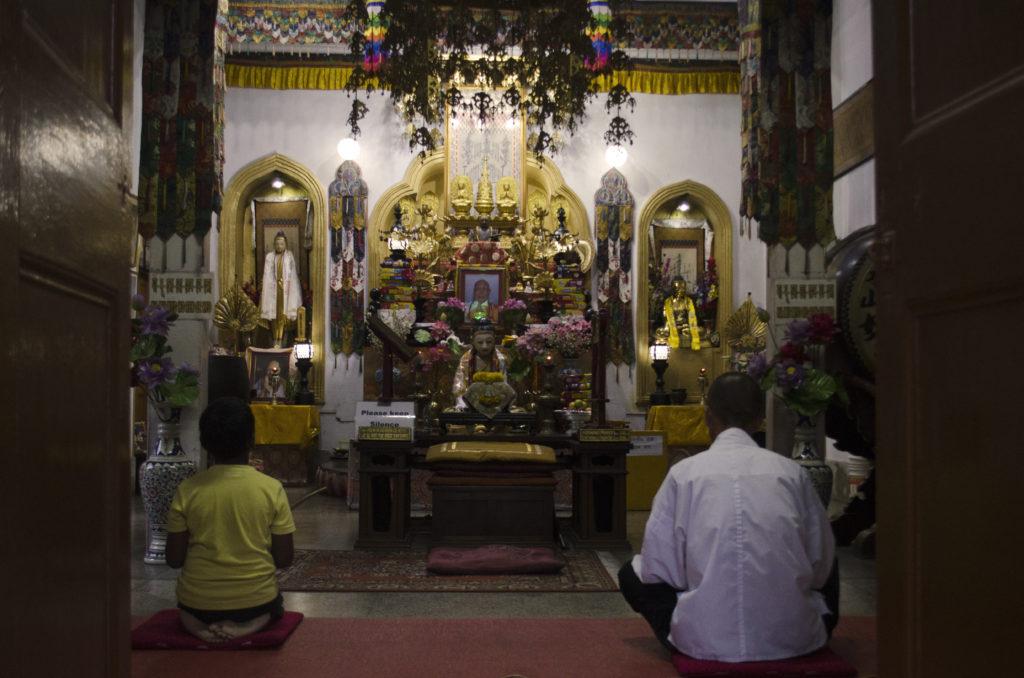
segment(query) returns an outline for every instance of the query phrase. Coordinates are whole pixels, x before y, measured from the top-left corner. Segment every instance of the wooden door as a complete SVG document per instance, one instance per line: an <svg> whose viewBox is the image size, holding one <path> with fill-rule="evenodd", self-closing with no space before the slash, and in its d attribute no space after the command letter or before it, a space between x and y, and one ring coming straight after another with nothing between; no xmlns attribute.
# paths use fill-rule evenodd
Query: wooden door
<svg viewBox="0 0 1024 678"><path fill-rule="evenodd" d="M1024 594L1019 584L1021 534L1024 527L1022 415L1024 379L1024 215L1024 50L1020 3L1012 0L891 1L873 3L876 99L878 222L882 232L878 254L879 324L878 364L879 640L881 675L897 678L988 677L1020 675L1018 648L1024 625Z"/></svg>
<svg viewBox="0 0 1024 678"><path fill-rule="evenodd" d="M126 139L130 128L131 4L123 0L0 0L0 277L0 437L4 451L0 458L0 599L4 608L0 618L0 673L12 676L127 676L129 672L129 467L127 330L130 256L134 225L127 208L128 158Z"/></svg>

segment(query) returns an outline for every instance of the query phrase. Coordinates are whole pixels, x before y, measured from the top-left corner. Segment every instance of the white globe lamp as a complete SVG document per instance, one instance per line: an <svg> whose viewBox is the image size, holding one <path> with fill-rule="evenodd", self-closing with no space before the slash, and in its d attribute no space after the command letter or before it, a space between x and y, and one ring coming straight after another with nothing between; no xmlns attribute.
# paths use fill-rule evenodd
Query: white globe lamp
<svg viewBox="0 0 1024 678"><path fill-rule="evenodd" d="M337 143L337 151L339 155L344 161L355 160L358 158L360 151L359 142L352 138L344 138Z"/></svg>
<svg viewBox="0 0 1024 678"><path fill-rule="evenodd" d="M608 146L605 152L605 158L608 164L613 168L618 169L626 162L628 155L626 149L619 145Z"/></svg>

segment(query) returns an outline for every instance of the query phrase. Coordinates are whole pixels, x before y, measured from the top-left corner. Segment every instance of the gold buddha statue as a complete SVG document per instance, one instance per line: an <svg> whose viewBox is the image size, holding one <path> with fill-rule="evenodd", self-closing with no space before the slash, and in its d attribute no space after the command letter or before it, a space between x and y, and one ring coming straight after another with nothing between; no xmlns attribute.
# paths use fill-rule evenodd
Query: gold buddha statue
<svg viewBox="0 0 1024 678"><path fill-rule="evenodd" d="M671 348L676 349L685 343L693 350L701 350L701 330L696 317L696 310L693 300L689 294L686 279L681 277L676 277L673 281L673 295L665 300L664 310L665 324L656 334L656 339L664 340Z"/></svg>
<svg viewBox="0 0 1024 678"><path fill-rule="evenodd" d="M511 218L515 216L518 208L518 200L516 196L516 182L514 178L505 176L498 180L497 187L497 199L498 213L500 217Z"/></svg>
<svg viewBox="0 0 1024 678"><path fill-rule="evenodd" d="M472 183L469 177L464 175L459 175L454 178L451 194L451 203L454 213L457 218L463 218L468 217L473 203Z"/></svg>

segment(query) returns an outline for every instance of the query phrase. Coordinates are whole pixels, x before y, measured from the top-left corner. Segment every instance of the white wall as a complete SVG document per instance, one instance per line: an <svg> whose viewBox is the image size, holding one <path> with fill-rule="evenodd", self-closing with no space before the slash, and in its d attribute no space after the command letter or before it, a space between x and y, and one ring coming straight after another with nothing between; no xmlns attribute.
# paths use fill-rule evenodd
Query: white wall
<svg viewBox="0 0 1024 678"><path fill-rule="evenodd" d="M871 80L873 76L871 17L871 0L837 0L833 7L833 25L831 63L831 76L833 108L837 107ZM872 159L839 178L834 184L833 205L836 236L841 239L860 227L875 224L875 178L874 163Z"/></svg>
<svg viewBox="0 0 1024 678"><path fill-rule="evenodd" d="M831 77L833 106L837 106L873 78L871 11L871 0L836 0L833 5L833 20L831 62Z"/></svg>
<svg viewBox="0 0 1024 678"><path fill-rule="evenodd" d="M765 256L762 242L738 237L740 186L740 101L738 95L700 95L678 96L637 95L637 110L629 119L638 137L622 170L637 202L638 215L648 197L664 185L690 179L709 186L726 202L733 220L735 297L738 302L749 290L759 302L764 300ZM339 139L349 135L345 124L350 102L344 93L327 91L280 91L230 88L226 95L225 182L247 164L272 152L281 153L306 166L326 189L340 161L334 148ZM399 120L385 97L376 95L367 100L371 110L362 125L360 165L369 187L369 210L384 191L399 180L416 156L409 151ZM606 170L603 136L608 120L599 98L592 116L553 159L569 185L588 207L593 225L593 197ZM351 419L354 405L363 392L358 360L336 364L330 355L326 359L325 394L321 447L328 449L352 435ZM631 371L625 369L609 374L610 416L622 418L634 399Z"/></svg>

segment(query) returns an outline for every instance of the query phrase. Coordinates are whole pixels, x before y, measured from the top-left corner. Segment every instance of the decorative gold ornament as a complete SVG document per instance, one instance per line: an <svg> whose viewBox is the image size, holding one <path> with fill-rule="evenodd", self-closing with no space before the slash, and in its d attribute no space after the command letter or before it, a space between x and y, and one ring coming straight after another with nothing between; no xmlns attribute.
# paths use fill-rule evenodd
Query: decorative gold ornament
<svg viewBox="0 0 1024 678"><path fill-rule="evenodd" d="M553 276L550 272L544 271L537 274L534 278L534 290L547 291L552 289L554 284L554 280Z"/></svg>
<svg viewBox="0 0 1024 678"><path fill-rule="evenodd" d="M477 188L477 194L475 206L478 214L483 217L490 216L494 209L495 204L493 198L493 193L489 173L487 158L484 157L482 163L482 169L479 182Z"/></svg>
<svg viewBox="0 0 1024 678"><path fill-rule="evenodd" d="M233 335L236 353L242 352L241 340L243 334L253 331L256 327L260 317L260 313L257 307L239 285L234 285L217 303L214 309L213 320L215 326Z"/></svg>
<svg viewBox="0 0 1024 678"><path fill-rule="evenodd" d="M757 308L753 303L749 294L747 300L730 316L725 325L723 334L730 347L735 351L743 353L757 352L765 349L766 345L767 324L759 318Z"/></svg>

